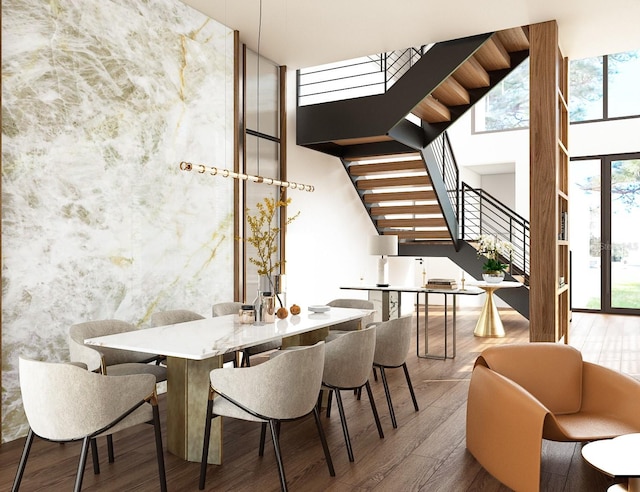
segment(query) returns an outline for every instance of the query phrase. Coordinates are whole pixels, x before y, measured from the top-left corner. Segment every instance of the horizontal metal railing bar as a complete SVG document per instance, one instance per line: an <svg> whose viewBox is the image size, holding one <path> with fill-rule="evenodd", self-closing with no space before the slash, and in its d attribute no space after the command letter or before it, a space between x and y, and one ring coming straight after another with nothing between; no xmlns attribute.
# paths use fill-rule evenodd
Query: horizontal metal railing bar
<svg viewBox="0 0 640 492"><path fill-rule="evenodd" d="M361 73L330 79L331 82L354 79L354 78L358 78L370 75L381 75L381 72L378 70L374 71L364 72ZM309 82L304 84L300 84L300 88L303 88L321 84L326 84L328 80L319 80L317 81ZM348 88L359 88L356 86L351 86Z"/></svg>
<svg viewBox="0 0 640 492"><path fill-rule="evenodd" d="M361 65L368 65L374 63L378 63L378 60L375 60L371 55L367 61L353 63L337 66L322 69L314 70L312 68L304 69L300 69L300 75L307 75L319 73L328 72L336 70L341 70L343 69ZM382 60L382 56L381 54L379 60Z"/></svg>

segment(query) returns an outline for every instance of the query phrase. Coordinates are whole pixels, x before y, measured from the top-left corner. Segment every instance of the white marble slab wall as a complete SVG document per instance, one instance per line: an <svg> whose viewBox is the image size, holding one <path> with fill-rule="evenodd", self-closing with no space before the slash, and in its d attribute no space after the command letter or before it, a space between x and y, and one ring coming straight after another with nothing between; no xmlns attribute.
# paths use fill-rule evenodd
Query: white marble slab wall
<svg viewBox="0 0 640 492"><path fill-rule="evenodd" d="M231 181L179 171L179 162L185 160L223 167L233 166L233 32L177 0L2 0L2 441L10 441L26 433L26 423L21 407L17 369L17 355L52 361L68 359L67 334L70 324L93 319L117 318L145 327L152 311L184 307L209 316L212 302L233 299L233 193Z"/></svg>

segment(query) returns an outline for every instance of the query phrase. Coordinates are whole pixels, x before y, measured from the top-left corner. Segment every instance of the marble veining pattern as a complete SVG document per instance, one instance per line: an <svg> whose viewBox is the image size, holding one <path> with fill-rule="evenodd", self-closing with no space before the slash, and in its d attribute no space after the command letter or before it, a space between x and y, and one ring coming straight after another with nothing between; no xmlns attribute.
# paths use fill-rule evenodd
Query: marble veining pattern
<svg viewBox="0 0 640 492"><path fill-rule="evenodd" d="M71 324L92 319L115 318L146 326L152 312L165 309L186 308L209 315L212 302L233 298L233 182L178 171L181 159L224 167L233 165L233 32L176 0L2 0L2 439L6 442L27 433L21 406L17 370L17 354L44 360L67 360L67 331Z"/></svg>

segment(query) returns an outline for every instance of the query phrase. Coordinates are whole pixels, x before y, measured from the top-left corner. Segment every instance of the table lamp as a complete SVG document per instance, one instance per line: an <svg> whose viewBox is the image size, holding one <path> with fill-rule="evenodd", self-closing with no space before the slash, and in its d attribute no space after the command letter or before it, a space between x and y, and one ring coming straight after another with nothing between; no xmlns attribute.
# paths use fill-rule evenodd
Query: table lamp
<svg viewBox="0 0 640 492"><path fill-rule="evenodd" d="M398 255L398 236L394 235L379 235L370 237L369 252L371 255L380 256L378 263L378 280L376 285L379 287L384 287L389 286L388 279L388 270L387 255Z"/></svg>

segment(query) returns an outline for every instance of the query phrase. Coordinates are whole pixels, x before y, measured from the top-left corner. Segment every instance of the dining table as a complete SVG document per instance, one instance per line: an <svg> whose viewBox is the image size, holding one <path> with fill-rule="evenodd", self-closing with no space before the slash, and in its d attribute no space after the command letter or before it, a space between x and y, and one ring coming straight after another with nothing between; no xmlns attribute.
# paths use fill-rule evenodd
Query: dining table
<svg viewBox="0 0 640 492"><path fill-rule="evenodd" d="M282 338L282 347L297 345L311 345L326 337L331 326L348 321L360 320L373 312L361 309L325 307L326 311L319 312L303 309L299 315L292 315L269 323L257 324L241 323L238 315L228 315L150 328L144 328L127 332L86 339L84 343L92 346L135 351L166 356L167 374L167 400L166 419L167 451L188 461L197 462L201 461L210 371L222 367L224 354ZM212 421L208 463L222 464L222 418Z"/></svg>

